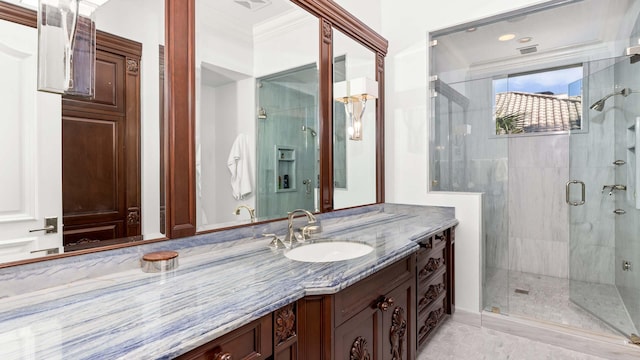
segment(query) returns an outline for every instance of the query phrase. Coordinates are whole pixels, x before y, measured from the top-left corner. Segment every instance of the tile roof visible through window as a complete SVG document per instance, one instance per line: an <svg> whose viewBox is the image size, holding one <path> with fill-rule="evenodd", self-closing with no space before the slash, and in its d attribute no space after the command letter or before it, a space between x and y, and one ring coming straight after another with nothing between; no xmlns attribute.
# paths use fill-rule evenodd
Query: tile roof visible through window
<svg viewBox="0 0 640 360"><path fill-rule="evenodd" d="M538 132L566 131L580 129L582 116L582 101L581 96L552 95L518 92L504 92L496 94L495 105L496 112L495 117L502 117L508 115L517 115L516 128L525 133Z"/></svg>

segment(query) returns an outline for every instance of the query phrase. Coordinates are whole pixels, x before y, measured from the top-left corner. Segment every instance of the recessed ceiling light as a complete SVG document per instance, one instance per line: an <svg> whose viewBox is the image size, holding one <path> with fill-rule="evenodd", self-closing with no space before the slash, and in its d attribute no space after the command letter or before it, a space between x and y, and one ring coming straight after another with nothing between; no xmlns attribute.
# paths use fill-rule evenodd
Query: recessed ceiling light
<svg viewBox="0 0 640 360"><path fill-rule="evenodd" d="M500 41L508 41L513 39L517 36L514 34L503 34L505 35L501 35L498 39Z"/></svg>
<svg viewBox="0 0 640 360"><path fill-rule="evenodd" d="M466 28L466 32L473 32L477 30L477 28L475 27L471 27L467 29Z"/></svg>
<svg viewBox="0 0 640 360"><path fill-rule="evenodd" d="M519 39L518 38L518 42L522 43L526 43L531 41L532 39L532 37L523 37Z"/></svg>

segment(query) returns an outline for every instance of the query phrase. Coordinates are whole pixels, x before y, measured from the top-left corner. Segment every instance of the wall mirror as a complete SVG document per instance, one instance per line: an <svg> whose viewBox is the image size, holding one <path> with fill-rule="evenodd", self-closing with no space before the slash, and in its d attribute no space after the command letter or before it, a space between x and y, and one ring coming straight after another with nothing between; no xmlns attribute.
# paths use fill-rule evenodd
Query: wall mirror
<svg viewBox="0 0 640 360"><path fill-rule="evenodd" d="M333 32L338 29L354 44L360 44L375 55L374 77L378 82L378 101L366 111L375 111L375 175L375 197L341 205L355 206L384 201L384 58L388 45L385 39L330 0L267 1L267 7L256 9L250 3L248 11L233 2L228 4L237 14L214 21L207 20L201 29L197 24L196 7L205 6L210 10L197 11L208 17L223 13L221 2L158 0L131 2L111 0L95 13L98 30L113 33L115 40L126 38L138 43L137 51L128 52L122 67L110 66L130 76L137 71L139 76L140 166L139 208L125 206L126 223L139 226L142 235L113 241L172 238L194 235L199 226L201 231L250 223L249 212L241 208L241 216L233 212L239 204L258 209L263 201L275 210L258 215L258 220L282 217L295 206L325 213L334 209L333 100ZM37 173L32 189L37 185L40 193L52 197L52 208L59 209L58 228L62 227L62 184L53 182L62 175L62 141L53 142L52 148L31 146L45 134L52 139L62 139L57 120L44 121L45 117L59 119L63 117L60 98L43 92L31 94L30 103L50 105L58 111L38 110L32 122L13 122L13 130L30 129L31 137L20 147L8 144L4 151L23 149L19 156L38 154L45 166L30 173L17 166L2 178L3 185ZM8 216L14 216L23 224L21 229L1 230L3 245L29 233L29 229L45 228L45 218L57 212L28 208L35 201L21 190L10 199L0 211L0 223L3 227ZM253 197L244 195L239 201L233 197L228 160L235 141L241 133L254 157L248 161ZM0 13L3 23L16 23L30 29L35 40L35 7L18 4L31 10L26 20L15 11L18 0L12 0L13 5L0 0ZM0 257L0 267L16 265L15 260L42 257L44 253L31 253L32 248L20 244L15 246L24 255ZM357 64L357 53L345 46L335 58L344 60L344 75L348 74L350 64ZM104 86L98 107L103 113L94 123L107 126L109 98ZM29 58L29 52L12 50L10 46L1 45L2 58ZM12 64L21 69L5 77L14 80L20 76L35 77L25 66ZM84 112L77 99L66 99L74 106L68 117L79 117ZM75 254L139 244L135 242L79 251ZM286 131L267 127L278 121L290 121ZM262 185L273 199L261 199L258 195ZM35 130L36 120L52 126ZM197 205L198 196L215 199ZM345 143L343 163L348 164L348 147ZM298 198L289 202L288 196L294 188ZM44 183L57 191L41 191ZM222 196L228 196L226 205L218 205ZM136 56L141 59L138 63L127 61ZM30 211L40 218L23 216ZM264 164L264 171L258 171L257 164ZM200 50L200 36L206 45ZM257 153L262 145L270 149ZM84 149L91 149L91 142L87 142ZM33 238L44 238L43 231ZM214 105L229 101L224 107ZM125 105L123 112L133 111ZM12 164L6 159L4 167Z"/></svg>
<svg viewBox="0 0 640 360"><path fill-rule="evenodd" d="M52 94L36 91L37 56L36 1L10 0L0 2L1 25L0 56L3 65L1 71L6 82L4 94L13 119L2 132L3 157L0 163L3 169L1 198L6 199L0 206L0 262L14 261L120 242L162 237L160 207L160 150L162 62L160 52L164 43L164 1L140 1L110 0L96 10L95 18L97 30L96 93L92 100ZM58 229L56 233L35 230L45 227L45 218L58 218L52 222Z"/></svg>
<svg viewBox="0 0 640 360"><path fill-rule="evenodd" d="M299 208L317 212L319 170L318 165L319 150L318 73L318 19L287 0L275 0L258 5L246 2L196 0L196 129L195 133L196 153L196 214L198 231L249 223L253 220L264 220L284 217L288 211Z"/></svg>
<svg viewBox="0 0 640 360"><path fill-rule="evenodd" d="M367 81L376 86L376 54L335 28L333 35L333 70L334 98L341 96L337 92L336 84L349 82L349 94L352 103L346 105L338 100L334 101L333 116L334 131L333 146L334 182L334 208L338 209L374 203L376 202L376 106L377 98L367 99L364 111L361 111L362 101L361 97L362 89L356 89L356 81ZM352 139L353 129L351 118L357 116L361 116L362 136L357 140Z"/></svg>

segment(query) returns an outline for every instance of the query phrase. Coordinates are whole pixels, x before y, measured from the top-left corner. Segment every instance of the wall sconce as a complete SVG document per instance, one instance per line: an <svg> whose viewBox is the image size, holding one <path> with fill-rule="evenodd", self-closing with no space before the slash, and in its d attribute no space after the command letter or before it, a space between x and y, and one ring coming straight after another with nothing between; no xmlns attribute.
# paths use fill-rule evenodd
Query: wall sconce
<svg viewBox="0 0 640 360"><path fill-rule="evenodd" d="M97 7L103 4L105 0L39 0L38 9L38 90L56 93L90 97L94 96L95 82L96 29L94 13Z"/></svg>
<svg viewBox="0 0 640 360"><path fill-rule="evenodd" d="M334 84L334 99L344 104L345 111L346 115L350 122L348 130L349 134L349 139L354 140L362 140L362 117L366 109L367 100L376 99L378 95L378 85L377 81L364 77L340 82Z"/></svg>

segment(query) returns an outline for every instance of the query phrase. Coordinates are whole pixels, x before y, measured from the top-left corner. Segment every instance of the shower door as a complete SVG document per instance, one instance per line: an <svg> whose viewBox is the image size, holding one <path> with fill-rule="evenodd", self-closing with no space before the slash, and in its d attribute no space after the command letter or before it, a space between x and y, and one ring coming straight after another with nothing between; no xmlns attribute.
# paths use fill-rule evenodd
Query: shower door
<svg viewBox="0 0 640 360"><path fill-rule="evenodd" d="M635 144L637 123L640 118L640 94L624 94L624 89L640 90L640 65L633 64L626 58L595 61L585 65L585 77L583 81L583 103L582 130L571 131L569 151L570 169L570 180L567 184L567 204L570 222L569 260L570 278L570 298L572 302L601 320L609 327L627 336L637 332L637 327L640 322L640 272L634 270L634 265L640 266L640 243L637 236L640 229L640 220L636 197L637 169Z"/></svg>

